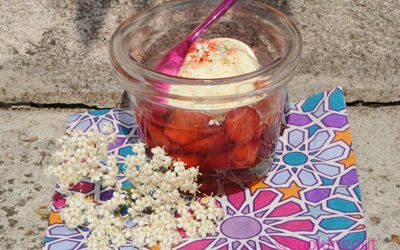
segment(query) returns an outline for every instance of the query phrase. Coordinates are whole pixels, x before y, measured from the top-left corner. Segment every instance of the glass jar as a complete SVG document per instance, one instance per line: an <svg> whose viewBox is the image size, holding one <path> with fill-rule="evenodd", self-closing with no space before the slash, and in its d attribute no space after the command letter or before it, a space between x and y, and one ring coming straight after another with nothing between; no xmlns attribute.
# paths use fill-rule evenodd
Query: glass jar
<svg viewBox="0 0 400 250"><path fill-rule="evenodd" d="M299 62L301 50L301 37L296 27L284 14L273 8L250 0L239 1L203 35L203 39L222 37L234 38L245 43L253 49L261 66L257 71L234 77L215 79L192 79L162 74L153 70L161 57L177 44L215 8L219 1L211 0L200 1L194 0L183 0L163 4L128 18L117 29L111 38L110 51L111 61L119 81L129 95L140 131L140 137L150 147L161 146L176 160L183 160L188 167L200 166L201 175L198 181L202 184L201 191L208 193L230 192L240 186L248 186L256 179L265 176L270 168L279 134L281 119L287 94L287 87ZM183 88L188 88L195 91L178 91Z"/></svg>

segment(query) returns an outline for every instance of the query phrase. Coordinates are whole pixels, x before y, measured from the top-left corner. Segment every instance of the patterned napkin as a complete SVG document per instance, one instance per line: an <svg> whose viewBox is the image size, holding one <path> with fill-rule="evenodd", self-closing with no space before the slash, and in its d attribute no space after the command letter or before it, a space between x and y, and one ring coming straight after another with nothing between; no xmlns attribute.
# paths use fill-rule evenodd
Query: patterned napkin
<svg viewBox="0 0 400 250"><path fill-rule="evenodd" d="M343 92L341 88L336 88L328 92L319 93L292 106L286 113L288 127L280 139L271 172L264 179L247 189L219 199L226 213L226 217L220 225L220 233L216 236L184 242L173 249L218 249L222 250L235 249L260 249L264 250L275 249L367 249L366 232L351 136L346 112ZM133 151L125 143L137 141L137 132L133 114L127 110L113 109L111 110L98 110L75 114L69 117L67 130L78 129L85 131L95 128L100 129L105 122L112 123L119 134L116 143L109 148L121 161ZM88 229L84 227L75 230L67 229L60 218L59 211L64 205L65 200L56 190L53 200L48 227L44 241L44 249L85 249L82 241L88 234ZM77 190L81 189L88 195L93 195L96 199L107 200L112 196L112 191L84 182ZM130 245L119 249L136 249ZM125 180L120 179L124 186Z"/></svg>

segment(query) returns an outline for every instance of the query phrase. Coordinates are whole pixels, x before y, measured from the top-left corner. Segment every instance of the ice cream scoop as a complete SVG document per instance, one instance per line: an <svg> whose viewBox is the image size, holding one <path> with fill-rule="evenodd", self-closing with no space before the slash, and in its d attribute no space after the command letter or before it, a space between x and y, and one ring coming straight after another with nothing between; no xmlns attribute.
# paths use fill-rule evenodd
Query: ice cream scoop
<svg viewBox="0 0 400 250"><path fill-rule="evenodd" d="M238 40L230 38L216 38L209 40L200 40L193 44L189 49L181 70L178 76L190 78L213 79L231 77L248 73L259 69L260 65L252 49L244 43ZM226 85L208 85L206 89L203 85L171 85L168 90L170 94L188 97L201 97L208 96L221 97L243 93L248 93L255 89L254 81L247 81L231 83L228 81ZM169 99L167 104L177 107L192 109L193 107L211 110L215 110L223 108L231 108L245 104L249 104L257 100L257 98L249 97L225 104L208 104L197 103L194 106L193 103L181 101L177 99Z"/></svg>
<svg viewBox="0 0 400 250"><path fill-rule="evenodd" d="M210 79L231 77L248 73L257 70L260 66L254 53L249 46L238 40L230 38L215 38L215 39L199 41L193 44L189 49L181 70L179 76L190 78L197 78Z"/></svg>

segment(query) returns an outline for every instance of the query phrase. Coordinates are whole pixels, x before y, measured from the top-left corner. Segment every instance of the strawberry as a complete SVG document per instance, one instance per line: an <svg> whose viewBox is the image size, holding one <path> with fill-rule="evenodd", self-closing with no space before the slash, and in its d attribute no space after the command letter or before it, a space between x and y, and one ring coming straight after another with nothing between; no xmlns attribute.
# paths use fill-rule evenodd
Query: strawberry
<svg viewBox="0 0 400 250"><path fill-rule="evenodd" d="M224 132L224 126L208 126L208 128L204 129L204 131L205 133L210 135L213 134L219 134L217 133L223 134Z"/></svg>
<svg viewBox="0 0 400 250"><path fill-rule="evenodd" d="M152 103L147 100L142 100L138 99L134 101L136 102L133 109L138 110L140 110L146 117L147 118L158 125L165 126L165 123L168 121L169 111L166 107Z"/></svg>
<svg viewBox="0 0 400 250"><path fill-rule="evenodd" d="M203 172L214 172L217 170L221 170L229 168L229 153L227 152L223 152L223 153L207 155L202 162L200 166L200 171Z"/></svg>
<svg viewBox="0 0 400 250"><path fill-rule="evenodd" d="M152 148L158 146L163 147L165 143L164 142L164 136L163 129L160 127L148 121L145 123L146 137L146 142L150 148Z"/></svg>
<svg viewBox="0 0 400 250"><path fill-rule="evenodd" d="M153 105L151 107L151 116L153 121L158 124L162 126L166 126L165 125L169 119L169 113L167 108L161 106Z"/></svg>
<svg viewBox="0 0 400 250"><path fill-rule="evenodd" d="M251 142L244 144L239 145L233 148L230 155L231 159L231 166L236 169L250 167L248 166L252 166L256 163L258 155L258 141L251 141Z"/></svg>
<svg viewBox="0 0 400 250"><path fill-rule="evenodd" d="M215 134L192 142L192 143L186 145L181 149L184 151L190 153L208 154L210 153L214 154L222 152L227 150L229 146L228 141L225 135L223 134Z"/></svg>
<svg viewBox="0 0 400 250"><path fill-rule="evenodd" d="M171 112L171 113L169 117L169 127L175 128L181 130L185 130L196 131L206 129L208 128L208 124L212 117L196 111L191 111L176 109Z"/></svg>
<svg viewBox="0 0 400 250"><path fill-rule="evenodd" d="M278 139L279 132L281 123L279 119L278 119L268 124L268 125L264 131L263 131L261 139L266 143L268 144L272 144L272 143L277 141Z"/></svg>
<svg viewBox="0 0 400 250"><path fill-rule="evenodd" d="M180 145L185 145L202 138L206 135L205 134L201 132L190 131L177 129L176 129L168 127L165 130L165 136L167 137L173 142Z"/></svg>
<svg viewBox="0 0 400 250"><path fill-rule="evenodd" d="M257 137L255 138L260 138L263 134L265 130L268 126L268 123L264 123L262 124L257 128L257 132L255 136Z"/></svg>
<svg viewBox="0 0 400 250"><path fill-rule="evenodd" d="M176 161L181 161L185 163L186 165L186 167L195 167L199 166L201 161L199 157L195 155L185 154L179 154L173 153L169 155Z"/></svg>
<svg viewBox="0 0 400 250"><path fill-rule="evenodd" d="M224 124L226 133L230 141L235 144L241 144L250 141L256 132L260 122L260 118L256 110L252 108L248 107L243 107L230 111L226 116Z"/></svg>
<svg viewBox="0 0 400 250"><path fill-rule="evenodd" d="M180 152L181 150L181 145L178 144L167 137L165 135L164 140L164 147L167 153Z"/></svg>

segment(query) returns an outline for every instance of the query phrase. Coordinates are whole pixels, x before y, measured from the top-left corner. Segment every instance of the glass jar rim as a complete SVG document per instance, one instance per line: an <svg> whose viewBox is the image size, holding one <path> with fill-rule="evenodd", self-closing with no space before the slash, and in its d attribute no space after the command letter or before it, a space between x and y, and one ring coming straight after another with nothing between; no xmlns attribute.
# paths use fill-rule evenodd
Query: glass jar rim
<svg viewBox="0 0 400 250"><path fill-rule="evenodd" d="M292 20L282 12L272 7L262 3L245 0L247 6L251 6L264 9L273 13L277 17L281 19L290 33L292 40L287 49L280 58L265 66L260 67L260 69L244 74L231 77L207 79L203 78L190 78L171 75L159 72L129 57L129 53L125 53L125 58L119 57L116 52L116 46L121 46L117 41L117 37L129 26L139 20L155 13L162 8L170 8L186 3L181 0L173 0L150 8L130 16L123 21L114 32L111 38L109 46L109 53L112 65L121 74L128 79L132 79L135 73L131 71L141 72L145 76L155 80L167 82L171 84L184 85L223 85L227 83L244 82L258 77L264 75L272 75L268 72L282 71L286 69L289 65L296 64L290 71L294 71L299 61L302 49L302 38L300 32ZM281 78L267 85L266 88L274 88L286 79L286 75Z"/></svg>

